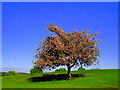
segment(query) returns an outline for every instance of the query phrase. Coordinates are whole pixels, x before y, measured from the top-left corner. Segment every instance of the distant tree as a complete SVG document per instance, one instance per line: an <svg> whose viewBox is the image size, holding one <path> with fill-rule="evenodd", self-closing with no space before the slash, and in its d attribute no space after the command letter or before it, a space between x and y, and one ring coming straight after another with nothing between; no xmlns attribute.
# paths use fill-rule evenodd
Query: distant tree
<svg viewBox="0 0 120 90"><path fill-rule="evenodd" d="M83 70L85 70L85 68L81 67L80 68L79 66L78 71Z"/></svg>
<svg viewBox="0 0 120 90"><path fill-rule="evenodd" d="M66 71L66 69L64 68L60 68L58 69L54 70L56 71Z"/></svg>
<svg viewBox="0 0 120 90"><path fill-rule="evenodd" d="M2 72L2 76L7 76L6 72Z"/></svg>
<svg viewBox="0 0 120 90"><path fill-rule="evenodd" d="M35 56L37 60L38 61L34 62L35 65L40 67L41 68L45 69L49 68L55 68L62 65L66 65L68 70L67 69L67 74L70 80L72 77L70 73L72 67L80 64L81 63L85 66L89 66L96 63L99 63L98 58L100 55L100 51L97 45L97 44L100 40L94 38L94 36L98 35L99 32L94 33L92 34L88 34L86 30L84 30L80 32L75 31L72 33L65 33L62 29L61 27L57 27L57 26L53 24L49 24L49 27L46 29L56 33L58 35L56 36L52 35L51 37L46 37L46 41L40 42L39 48L38 46L36 53L37 52L36 56Z"/></svg>
<svg viewBox="0 0 120 90"><path fill-rule="evenodd" d="M20 74L14 71L9 71L5 74L8 76L14 75L18 75Z"/></svg>
<svg viewBox="0 0 120 90"><path fill-rule="evenodd" d="M43 73L42 69L38 67L34 66L34 68L31 68L30 71L31 74L36 73Z"/></svg>

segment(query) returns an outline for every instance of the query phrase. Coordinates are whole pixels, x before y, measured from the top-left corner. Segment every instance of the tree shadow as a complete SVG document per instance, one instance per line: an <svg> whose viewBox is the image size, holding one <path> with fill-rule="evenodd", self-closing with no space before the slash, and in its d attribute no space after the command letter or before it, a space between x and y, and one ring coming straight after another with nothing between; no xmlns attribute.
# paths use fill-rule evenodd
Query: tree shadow
<svg viewBox="0 0 120 90"><path fill-rule="evenodd" d="M33 77L28 79L29 81L34 82L38 82L51 81L64 80L68 80L68 78L67 74L63 74L51 75L46 74L46 75L41 76L37 77ZM77 77L84 77L86 75L82 74L72 74L72 77L73 79Z"/></svg>

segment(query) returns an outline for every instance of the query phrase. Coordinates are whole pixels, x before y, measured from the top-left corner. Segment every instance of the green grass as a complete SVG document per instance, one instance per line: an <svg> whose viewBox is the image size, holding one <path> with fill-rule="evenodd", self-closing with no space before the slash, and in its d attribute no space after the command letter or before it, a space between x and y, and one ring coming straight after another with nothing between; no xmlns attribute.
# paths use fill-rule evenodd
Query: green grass
<svg viewBox="0 0 120 90"><path fill-rule="evenodd" d="M42 76L46 74L53 75L62 74L66 74L66 72L53 72L49 73L33 74L28 74L12 76L6 76L2 77L2 88L118 88L118 70L116 69L105 69L101 70L91 70L75 71L70 72L73 74L85 74L85 77L78 77L74 78L71 80L64 80L50 81L38 82L34 82L27 80L33 77L35 77Z"/></svg>

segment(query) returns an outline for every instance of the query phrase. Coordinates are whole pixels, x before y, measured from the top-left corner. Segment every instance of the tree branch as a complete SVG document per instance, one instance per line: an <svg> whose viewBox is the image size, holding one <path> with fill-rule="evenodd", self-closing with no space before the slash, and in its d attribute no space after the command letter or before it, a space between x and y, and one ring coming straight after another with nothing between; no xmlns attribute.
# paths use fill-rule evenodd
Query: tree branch
<svg viewBox="0 0 120 90"><path fill-rule="evenodd" d="M75 64L74 62L73 65L70 66L70 68L74 66Z"/></svg>

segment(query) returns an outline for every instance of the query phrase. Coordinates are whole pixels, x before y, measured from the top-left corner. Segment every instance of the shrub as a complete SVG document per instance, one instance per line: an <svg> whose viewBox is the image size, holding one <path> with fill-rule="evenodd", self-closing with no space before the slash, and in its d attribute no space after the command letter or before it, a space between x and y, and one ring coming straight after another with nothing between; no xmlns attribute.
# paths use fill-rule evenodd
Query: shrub
<svg viewBox="0 0 120 90"><path fill-rule="evenodd" d="M14 75L18 75L20 74L14 71L10 71L5 74L8 76Z"/></svg>
<svg viewBox="0 0 120 90"><path fill-rule="evenodd" d="M58 69L54 70L56 71L66 71L66 69L64 68L60 68Z"/></svg>
<svg viewBox="0 0 120 90"><path fill-rule="evenodd" d="M41 69L38 67L33 67L35 68L31 68L30 72L31 74L36 73L43 73L42 69Z"/></svg>
<svg viewBox="0 0 120 90"><path fill-rule="evenodd" d="M81 70L85 70L85 68L80 67L79 66L78 71Z"/></svg>
<svg viewBox="0 0 120 90"><path fill-rule="evenodd" d="M2 72L2 76L7 76L6 72Z"/></svg>

